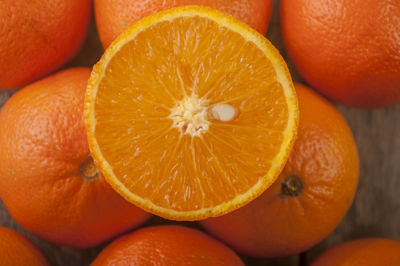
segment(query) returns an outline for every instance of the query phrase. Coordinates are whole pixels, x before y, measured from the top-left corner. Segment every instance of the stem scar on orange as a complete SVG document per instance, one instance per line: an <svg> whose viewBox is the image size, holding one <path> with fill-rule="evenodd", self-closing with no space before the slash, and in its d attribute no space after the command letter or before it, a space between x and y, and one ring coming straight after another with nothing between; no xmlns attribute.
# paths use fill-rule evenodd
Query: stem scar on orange
<svg viewBox="0 0 400 266"><path fill-rule="evenodd" d="M126 201L115 192L104 179L95 166L89 152L83 117L83 105L86 86L90 73L89 68L71 68L57 73L31 84L14 94L0 111L0 196L11 215L19 224L32 233L54 243L79 248L84 248L96 245L145 222L150 215Z"/></svg>
<svg viewBox="0 0 400 266"><path fill-rule="evenodd" d="M196 220L229 212L247 203L259 195L274 182L285 164L296 135L298 116L297 97L285 62L267 39L250 27L231 16L207 7L187 6L163 11L145 18L124 32L107 50L92 72L88 85L85 101L85 121L91 153L97 165L113 188L128 200L148 211L168 219L183 220Z"/></svg>
<svg viewBox="0 0 400 266"><path fill-rule="evenodd" d="M296 141L285 167L275 183L260 196L249 204L235 211L224 216L204 220L200 223L211 233L224 241L236 250L247 255L259 257L274 257L294 255L308 249L330 234L340 222L351 205L357 188L359 171L359 161L357 149L352 133L345 120L338 110L328 102L310 89L299 84L295 84L299 102L300 119Z"/></svg>

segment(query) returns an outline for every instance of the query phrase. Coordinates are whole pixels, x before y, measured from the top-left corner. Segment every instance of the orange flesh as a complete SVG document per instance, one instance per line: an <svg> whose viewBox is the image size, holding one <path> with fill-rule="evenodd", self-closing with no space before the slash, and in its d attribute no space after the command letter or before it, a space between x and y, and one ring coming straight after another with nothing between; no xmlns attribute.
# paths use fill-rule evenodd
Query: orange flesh
<svg viewBox="0 0 400 266"><path fill-rule="evenodd" d="M203 17L178 17L171 20L158 22L138 33L134 39L124 45L112 58L99 85L94 109L96 122L94 135L105 159L111 167L116 178L132 193L161 207L178 211L190 211L208 208L230 201L239 195L245 193L263 179L272 166L271 162L280 151L287 125L289 111L283 89L277 79L274 67L258 47L237 33ZM205 114L207 125L194 123L194 131L187 130L190 125L187 121L182 128L178 128L171 117L173 109L185 100L194 98L202 101L200 108ZM209 107L223 102L235 108L237 115L231 121L220 121L210 116Z"/></svg>

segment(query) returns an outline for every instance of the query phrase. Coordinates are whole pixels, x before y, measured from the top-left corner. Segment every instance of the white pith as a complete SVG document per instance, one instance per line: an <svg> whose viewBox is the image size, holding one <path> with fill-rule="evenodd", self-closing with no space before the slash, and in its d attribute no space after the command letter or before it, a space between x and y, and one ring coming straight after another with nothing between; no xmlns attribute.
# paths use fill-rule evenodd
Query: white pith
<svg viewBox="0 0 400 266"><path fill-rule="evenodd" d="M182 134L189 134L193 137L194 136L199 136L208 130L210 122L208 117L207 110L208 103L205 99L201 98L194 94L190 95L192 96L187 96L177 103L175 107L172 108L170 117L173 121L173 126L179 129Z"/></svg>
<svg viewBox="0 0 400 266"><path fill-rule="evenodd" d="M181 101L177 102L176 106L171 109L171 114L169 117L173 122L173 126L179 129L182 134L188 134L192 136L199 136L208 131L210 124L210 120L213 119L225 122L232 120L236 115L237 111L234 107L227 104L215 104L210 107L208 99L200 98L197 95L193 94L192 95L184 97Z"/></svg>

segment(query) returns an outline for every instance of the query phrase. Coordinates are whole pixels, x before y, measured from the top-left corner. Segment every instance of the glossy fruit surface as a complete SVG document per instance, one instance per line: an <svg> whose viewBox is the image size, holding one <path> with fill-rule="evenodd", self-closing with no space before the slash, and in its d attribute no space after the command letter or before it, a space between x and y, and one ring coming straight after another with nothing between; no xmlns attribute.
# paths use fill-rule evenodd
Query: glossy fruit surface
<svg viewBox="0 0 400 266"><path fill-rule="evenodd" d="M92 266L121 265L155 265L164 266L175 265L210 266L225 265L229 266L244 265L238 256L232 250L205 234L197 230L191 229L181 226L156 226L141 229L131 234L121 237L113 242L103 250L92 264Z"/></svg>
<svg viewBox="0 0 400 266"><path fill-rule="evenodd" d="M0 89L11 89L18 88L43 76L56 69L68 61L77 53L85 38L91 14L91 0L1 0L0 6Z"/></svg>
<svg viewBox="0 0 400 266"><path fill-rule="evenodd" d="M400 34L400 1L383 0L282 0L281 24L286 46L290 56L298 70L313 88L318 90L331 99L350 106L367 108L374 107L382 107L400 102Z"/></svg>
<svg viewBox="0 0 400 266"><path fill-rule="evenodd" d="M129 0L94 0L96 22L101 41L104 47L108 47L114 39L126 29L137 21L151 14L167 9L184 5L202 5L214 8L232 15L248 24L262 34L265 34L269 23L272 6L272 0L182 0L137 0L133 1Z"/></svg>
<svg viewBox="0 0 400 266"><path fill-rule="evenodd" d="M24 236L13 230L0 226L0 265L3 266L21 265L38 266L45 266L49 265L47 261L38 248L33 244Z"/></svg>
<svg viewBox="0 0 400 266"><path fill-rule="evenodd" d="M14 219L30 232L54 243L75 247L88 247L93 246L144 222L150 216L126 201L113 191L94 165L90 155L83 120L83 103L86 85L90 74L90 68L76 68L63 71L36 82L15 93L3 107L0 113L0 195L9 212Z"/></svg>
<svg viewBox="0 0 400 266"><path fill-rule="evenodd" d="M243 205L260 194L275 181L286 161L296 134L298 117L297 98L285 63L277 51L268 40L247 25L226 14L207 7L186 6L163 11L145 18L127 30L110 46L94 68L88 86L85 102L85 120L91 154L109 183L126 199L148 211L165 218L179 220L196 220L226 213Z"/></svg>
<svg viewBox="0 0 400 266"><path fill-rule="evenodd" d="M366 238L364 239L354 240L340 244L324 252L315 262L310 265L315 266L356 266L360 265L367 266L379 266L384 265L393 266L400 265L400 242L395 240L380 238Z"/></svg>
<svg viewBox="0 0 400 266"><path fill-rule="evenodd" d="M357 149L351 132L345 120L335 107L311 90L299 84L295 84L296 90L299 100L300 120L296 142L286 165L276 182L259 197L247 205L227 215L202 221L202 225L210 232L241 253L259 257L275 257L293 255L308 249L330 234L339 223L349 208L353 200L358 182L359 164Z"/></svg>

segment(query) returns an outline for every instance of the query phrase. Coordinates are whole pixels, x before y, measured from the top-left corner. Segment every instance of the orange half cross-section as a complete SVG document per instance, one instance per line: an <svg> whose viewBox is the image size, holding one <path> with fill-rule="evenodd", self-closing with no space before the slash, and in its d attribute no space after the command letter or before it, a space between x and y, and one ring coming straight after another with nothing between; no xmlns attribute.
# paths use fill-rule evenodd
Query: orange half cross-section
<svg viewBox="0 0 400 266"><path fill-rule="evenodd" d="M112 187L128 200L148 211L165 218L179 220L197 220L226 213L247 203L259 195L274 182L286 162L296 134L298 117L297 100L291 79L286 66L276 49L259 33L230 16L207 7L190 6L171 9L146 17L124 32L106 51L99 63L94 67L88 87L85 102L85 120L92 156Z"/></svg>

